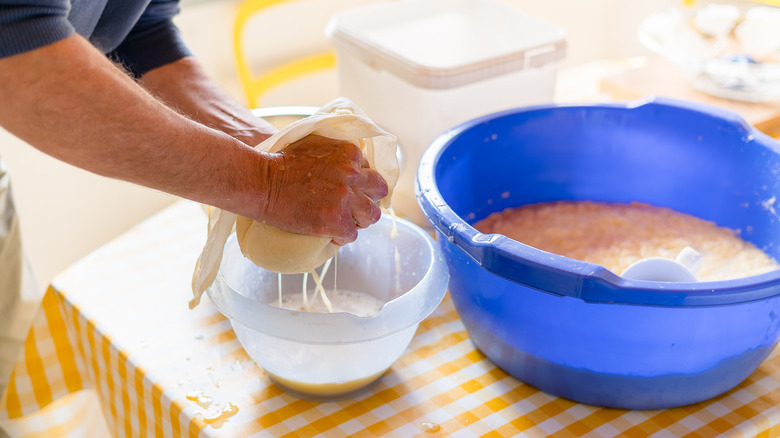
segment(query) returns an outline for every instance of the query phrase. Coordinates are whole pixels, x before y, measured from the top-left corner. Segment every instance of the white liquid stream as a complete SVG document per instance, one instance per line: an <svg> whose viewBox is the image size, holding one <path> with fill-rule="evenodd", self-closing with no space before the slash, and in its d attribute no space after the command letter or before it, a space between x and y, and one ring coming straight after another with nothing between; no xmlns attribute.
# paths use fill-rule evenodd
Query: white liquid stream
<svg viewBox="0 0 780 438"><path fill-rule="evenodd" d="M345 312L364 317L376 315L381 309L385 302L365 293L351 290L341 290L336 287L337 279L334 275L334 289L326 291L321 280L327 273L332 262L337 267L338 255L326 261L319 274L315 271L304 273L301 294L282 295L282 274L278 275L278 298L269 304L278 307L291 310L319 313L330 313ZM399 252L396 246L394 254L396 289L400 291L400 273L401 269ZM397 229L394 212L389 208L394 223L389 238L394 239L397 235ZM314 279L315 288L310 298L307 289L309 274Z"/></svg>
<svg viewBox="0 0 780 438"><path fill-rule="evenodd" d="M365 317L372 316L378 313L384 304L384 302L365 293L348 290L339 289L334 291L328 291L329 299L328 304L318 298L308 300L308 303L304 303L303 294L291 294L285 295L282 299L282 307L286 309L299 311L319 313L347 312L358 316Z"/></svg>

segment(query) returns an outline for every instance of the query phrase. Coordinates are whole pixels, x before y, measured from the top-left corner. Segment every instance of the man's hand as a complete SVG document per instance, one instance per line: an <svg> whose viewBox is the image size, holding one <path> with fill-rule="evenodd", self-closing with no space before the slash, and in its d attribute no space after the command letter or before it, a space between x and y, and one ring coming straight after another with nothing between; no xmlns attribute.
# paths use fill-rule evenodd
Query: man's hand
<svg viewBox="0 0 780 438"><path fill-rule="evenodd" d="M288 146L279 153L271 154L268 168L262 172L268 180L268 198L260 215L268 224L296 233L333 237L334 244L341 245L354 241L357 237L357 229L366 227L379 220L381 213L378 202L388 194L387 184L377 171L369 168L366 160L359 148L350 142L331 139L314 135L310 135Z"/></svg>
<svg viewBox="0 0 780 438"><path fill-rule="evenodd" d="M367 168L367 162L358 148L350 143L317 136L309 136L287 147L282 154L263 154L267 159L260 163L265 184L260 184L268 195L261 200L259 206L242 205L243 212L255 208L250 217L288 231L304 234L333 236L334 243L341 245L355 240L358 228L367 227L378 220L381 213L376 202L387 195L387 185L378 173ZM194 58L185 58L174 63L151 71L141 78L141 85L170 105L197 122L226 133L250 146L255 146L277 130L230 98L210 80L203 69Z"/></svg>

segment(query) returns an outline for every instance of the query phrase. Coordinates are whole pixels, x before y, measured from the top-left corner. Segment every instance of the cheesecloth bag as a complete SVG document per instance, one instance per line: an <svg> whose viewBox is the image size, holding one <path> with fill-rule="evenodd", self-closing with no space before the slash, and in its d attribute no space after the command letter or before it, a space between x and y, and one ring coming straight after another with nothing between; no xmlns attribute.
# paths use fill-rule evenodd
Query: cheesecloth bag
<svg viewBox="0 0 780 438"><path fill-rule="evenodd" d="M243 254L258 266L275 272L286 273L310 272L336 254L338 248L328 236L312 236L288 232L217 208L211 207L209 214L207 241L195 267L192 284L194 297L189 304L190 308L197 306L203 293L215 279L221 262L224 245L235 227L238 242ZM392 191L398 179L399 169L397 158L397 140L395 136L379 128L366 114L347 99L339 98L327 104L310 116L292 123L255 147L266 152L277 152L308 135L312 134L339 140L349 141L360 147L371 168L379 172L388 185L388 194L382 201L382 207L389 207Z"/></svg>

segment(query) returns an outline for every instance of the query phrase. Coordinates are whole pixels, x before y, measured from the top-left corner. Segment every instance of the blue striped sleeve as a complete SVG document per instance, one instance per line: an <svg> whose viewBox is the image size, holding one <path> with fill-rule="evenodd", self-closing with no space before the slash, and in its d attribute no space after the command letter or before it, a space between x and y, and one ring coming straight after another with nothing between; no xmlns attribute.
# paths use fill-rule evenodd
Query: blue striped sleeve
<svg viewBox="0 0 780 438"><path fill-rule="evenodd" d="M14 55L39 48L61 40L75 33L73 26L69 22L67 18L70 7L69 0L31 0L26 1L0 1L0 58Z"/></svg>
<svg viewBox="0 0 780 438"><path fill-rule="evenodd" d="M151 2L125 40L113 51L108 55L113 59L122 64L137 78L151 70L191 55L172 19L179 11L178 0L152 0Z"/></svg>

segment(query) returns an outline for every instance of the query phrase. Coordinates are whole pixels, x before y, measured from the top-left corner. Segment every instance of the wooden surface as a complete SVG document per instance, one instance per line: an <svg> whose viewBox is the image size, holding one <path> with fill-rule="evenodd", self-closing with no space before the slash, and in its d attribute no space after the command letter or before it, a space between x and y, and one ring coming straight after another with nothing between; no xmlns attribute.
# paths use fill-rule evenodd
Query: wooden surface
<svg viewBox="0 0 780 438"><path fill-rule="evenodd" d="M649 58L644 62L603 77L599 84L600 91L615 100L631 100L651 95L669 97L697 101L717 106L737 112L748 122L763 132L774 137L780 137L780 100L757 103L742 102L720 98L701 92L693 88L688 80L685 79L675 66L663 59L657 58Z"/></svg>

